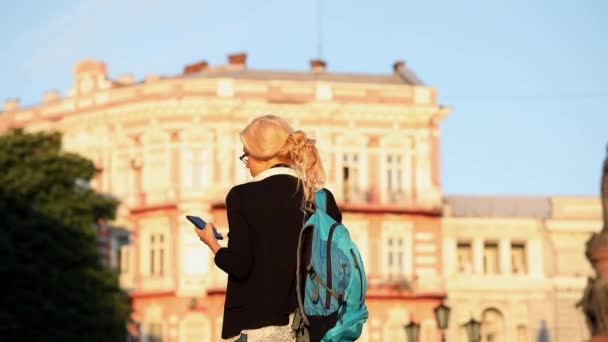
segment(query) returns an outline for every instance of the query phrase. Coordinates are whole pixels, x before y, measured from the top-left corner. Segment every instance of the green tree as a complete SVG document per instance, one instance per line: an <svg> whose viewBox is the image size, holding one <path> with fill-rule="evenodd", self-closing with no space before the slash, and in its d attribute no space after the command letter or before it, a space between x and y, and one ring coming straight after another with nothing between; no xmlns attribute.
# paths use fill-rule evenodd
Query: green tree
<svg viewBox="0 0 608 342"><path fill-rule="evenodd" d="M0 301L0 341L125 341L126 327L131 311L128 297L119 287L117 273L102 266L96 242L95 224L101 220L114 218L118 202L111 197L99 194L86 186L96 173L95 165L84 157L62 151L60 133L41 133L29 134L17 129L0 136L0 276L5 285Z"/></svg>

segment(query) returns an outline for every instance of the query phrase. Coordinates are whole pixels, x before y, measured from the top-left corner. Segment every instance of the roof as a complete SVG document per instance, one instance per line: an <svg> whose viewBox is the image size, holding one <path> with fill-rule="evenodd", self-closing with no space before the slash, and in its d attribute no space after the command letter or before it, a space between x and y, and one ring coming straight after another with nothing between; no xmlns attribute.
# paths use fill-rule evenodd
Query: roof
<svg viewBox="0 0 608 342"><path fill-rule="evenodd" d="M444 201L451 209L448 216L457 217L492 217L515 218L550 218L552 213L551 201L550 197L540 197L531 196L527 197L509 196L445 196Z"/></svg>
<svg viewBox="0 0 608 342"><path fill-rule="evenodd" d="M311 72L260 70L251 70L247 69L239 70L233 70L221 68L210 68L198 73L185 74L179 77L194 78L228 78L254 80L274 80L297 81L324 81L354 83L372 83L401 85L405 84L414 85L423 85L422 81L416 77L414 73L407 69L405 69L398 73L386 74L365 74L322 72Z"/></svg>

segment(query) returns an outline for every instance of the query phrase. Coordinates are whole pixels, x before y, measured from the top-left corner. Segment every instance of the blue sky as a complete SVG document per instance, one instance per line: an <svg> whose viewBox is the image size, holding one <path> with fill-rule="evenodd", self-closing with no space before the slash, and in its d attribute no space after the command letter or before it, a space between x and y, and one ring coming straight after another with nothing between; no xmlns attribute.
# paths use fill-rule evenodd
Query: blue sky
<svg viewBox="0 0 608 342"><path fill-rule="evenodd" d="M71 85L73 65L82 58L96 58L108 62L111 78L130 72L139 80L147 74L178 74L185 64L204 59L213 64L224 64L227 53L248 52L250 68L308 70L308 60L318 56L318 19L317 2L321 4L322 54L332 72L389 73L394 60L404 59L423 81L439 89L441 103L455 108L443 124L442 167L443 190L449 194L535 195L598 195L600 174L608 140L608 21L608 2L603 0L500 0L488 1L418 0L385 1L333 0L188 1L184 0L162 1L151 0L3 1L0 34L3 47L0 57L0 99L19 97L25 105L39 103L45 90L57 89L65 94Z"/></svg>

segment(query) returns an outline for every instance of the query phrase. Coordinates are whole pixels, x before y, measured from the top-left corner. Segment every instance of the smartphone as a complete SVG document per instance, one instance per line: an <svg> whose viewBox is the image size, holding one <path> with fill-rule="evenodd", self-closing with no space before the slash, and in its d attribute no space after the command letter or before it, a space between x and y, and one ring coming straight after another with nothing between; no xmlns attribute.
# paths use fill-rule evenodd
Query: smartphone
<svg viewBox="0 0 608 342"><path fill-rule="evenodd" d="M205 229L206 223L206 222L199 217L198 216L186 215L186 218L197 227L197 228L202 230ZM214 231L214 232L216 239L221 240L223 239L223 236L216 231Z"/></svg>

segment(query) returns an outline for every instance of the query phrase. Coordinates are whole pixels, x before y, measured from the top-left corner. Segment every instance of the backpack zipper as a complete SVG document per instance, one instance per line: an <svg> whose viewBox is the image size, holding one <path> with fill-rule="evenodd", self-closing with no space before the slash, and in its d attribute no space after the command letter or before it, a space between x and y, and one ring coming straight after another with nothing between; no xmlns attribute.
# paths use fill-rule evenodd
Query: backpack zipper
<svg viewBox="0 0 608 342"><path fill-rule="evenodd" d="M340 223L334 223L331 227L329 232L327 244L327 265L326 269L327 273L326 272L327 280L327 286L331 291L332 287L332 269L331 264L332 266L331 259L331 244L334 232L336 227L340 225ZM328 291L326 294L325 308L330 310L331 304L331 295Z"/></svg>
<svg viewBox="0 0 608 342"><path fill-rule="evenodd" d="M351 247L350 252L354 261L354 266L357 271L359 275L360 281L360 303L364 302L363 301L363 282L361 270L356 256L352 248Z"/></svg>

